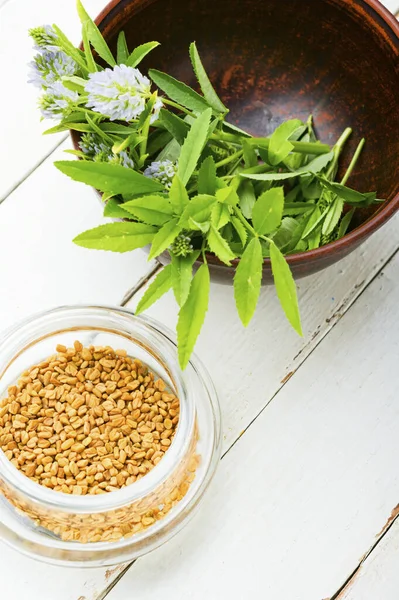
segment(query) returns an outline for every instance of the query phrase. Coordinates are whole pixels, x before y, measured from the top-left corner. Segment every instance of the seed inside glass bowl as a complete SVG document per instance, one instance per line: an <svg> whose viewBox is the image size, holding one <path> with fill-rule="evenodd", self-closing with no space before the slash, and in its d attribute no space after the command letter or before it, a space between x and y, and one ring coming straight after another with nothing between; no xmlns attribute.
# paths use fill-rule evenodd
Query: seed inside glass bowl
<svg viewBox="0 0 399 600"><path fill-rule="evenodd" d="M0 402L0 446L9 460L30 479L48 488L68 494L84 495L111 492L129 485L146 475L162 458L173 440L179 419L179 399L173 394L168 392L164 382L139 361L128 356L124 350L115 350L110 347L85 347L77 340L72 349L58 344L54 355L23 372L16 385L8 387L8 396Z"/></svg>

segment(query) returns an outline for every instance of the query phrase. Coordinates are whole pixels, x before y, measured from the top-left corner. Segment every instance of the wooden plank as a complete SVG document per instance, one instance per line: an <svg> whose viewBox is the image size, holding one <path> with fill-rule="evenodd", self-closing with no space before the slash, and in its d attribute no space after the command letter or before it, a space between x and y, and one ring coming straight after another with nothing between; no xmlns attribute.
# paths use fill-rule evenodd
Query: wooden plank
<svg viewBox="0 0 399 600"><path fill-rule="evenodd" d="M362 563L360 567L336 600L374 600L378 599L387 600L397 600L398 596L399 580L398 563L399 541L399 522L397 519L392 526L373 551ZM392 511L393 518L397 517L398 513L398 505Z"/></svg>
<svg viewBox="0 0 399 600"><path fill-rule="evenodd" d="M87 250L72 243L72 239L79 233L103 222L102 209L97 196L91 188L72 181L53 166L53 161L65 157L62 149L70 145L68 141L58 150L0 206L0 253L2 257L0 271L3 288L0 297L0 330L6 328L18 319L53 306L77 303L119 304L127 291L154 267L154 263L148 264L146 254L141 250L124 254Z"/></svg>
<svg viewBox="0 0 399 600"><path fill-rule="evenodd" d="M66 135L42 136L42 131L54 125L54 121L46 120L40 123L40 115L37 105L38 89L27 83L28 75L28 63L32 60L34 52L28 32L30 28L44 24L56 22L74 42L78 43L80 38L80 24L76 11L75 1L62 2L62 11L60 3L53 0L9 0L0 9L0 56L4 89L0 97L0 105L2 137L3 142L0 146L0 162L2 166L0 182L0 201L64 139ZM105 0L86 0L85 4L91 15L97 15L104 6Z"/></svg>
<svg viewBox="0 0 399 600"><path fill-rule="evenodd" d="M399 255L396 255L381 275L377 277L316 350L225 456L201 511L187 528L161 549L135 564L109 595L109 600L121 600L131 595L146 600L160 597L201 599L205 597L237 599L258 598L313 600L331 598L353 570L384 524L399 496L399 479L396 457L399 447L397 432L399 424L397 360L399 348L399 304L398 299ZM264 391L271 373L265 372L263 377L255 376L256 388L238 388L234 397L229 398L239 413L242 405L252 402L252 394L265 398ZM262 358L252 344L236 357L228 375L236 381L240 362L250 350L254 372ZM213 339L219 358L209 348L208 367L217 359L220 370L229 359L216 327ZM269 357L273 355L275 338L266 332L263 345ZM227 433L233 422L225 420L224 429ZM312 294L314 307L321 298ZM224 385L231 386L224 371ZM223 404L228 400L221 388Z"/></svg>

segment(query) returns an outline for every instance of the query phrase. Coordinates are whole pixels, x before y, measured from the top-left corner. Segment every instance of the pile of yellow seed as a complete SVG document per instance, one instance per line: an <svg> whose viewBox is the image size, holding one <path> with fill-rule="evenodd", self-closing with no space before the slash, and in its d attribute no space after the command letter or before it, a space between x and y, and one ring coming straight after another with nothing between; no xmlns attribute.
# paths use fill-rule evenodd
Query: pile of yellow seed
<svg viewBox="0 0 399 600"><path fill-rule="evenodd" d="M125 350L114 350L109 347L84 347L76 340L73 349L58 345L54 355L23 373L17 384L8 388L8 397L0 401L0 446L9 460L29 478L44 486L60 492L81 495L111 492L133 483L145 475L160 461L172 442L179 419L179 401L176 396L165 391L166 387L162 380L155 380L154 374L138 360L128 357Z"/></svg>

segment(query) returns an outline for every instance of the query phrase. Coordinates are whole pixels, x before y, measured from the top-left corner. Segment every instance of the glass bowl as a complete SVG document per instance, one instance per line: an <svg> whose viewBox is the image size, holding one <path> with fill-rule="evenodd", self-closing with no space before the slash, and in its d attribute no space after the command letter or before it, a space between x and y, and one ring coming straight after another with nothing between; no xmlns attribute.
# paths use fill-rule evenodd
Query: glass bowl
<svg viewBox="0 0 399 600"><path fill-rule="evenodd" d="M148 318L137 317L130 311L119 307L97 306L70 306L58 308L36 315L9 329L0 339L0 398L6 397L8 387L15 384L21 373L52 355L58 344L71 348L76 339L86 346L108 346L126 351L128 356L139 359L164 381L167 387L180 400L180 417L173 443L158 464L145 476L124 488L98 495L70 495L47 488L30 479L15 467L1 449L0 459L0 536L6 543L27 555L50 563L72 566L97 566L118 564L138 557L158 547L174 535L185 525L200 501L211 480L220 456L220 411L216 392L208 373L195 355L184 373L179 369L176 345L172 333L161 324Z"/></svg>

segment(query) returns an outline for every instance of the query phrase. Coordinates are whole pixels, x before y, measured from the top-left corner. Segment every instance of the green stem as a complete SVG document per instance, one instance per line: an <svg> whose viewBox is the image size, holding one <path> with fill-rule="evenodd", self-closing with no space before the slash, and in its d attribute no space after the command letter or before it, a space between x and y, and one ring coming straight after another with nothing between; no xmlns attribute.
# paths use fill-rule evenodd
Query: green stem
<svg viewBox="0 0 399 600"><path fill-rule="evenodd" d="M173 101L163 97L162 99L163 103L173 107L179 110L187 115L191 116L195 118L197 116L196 115L181 105Z"/></svg>
<svg viewBox="0 0 399 600"><path fill-rule="evenodd" d="M250 144L255 147L268 148L270 142L270 138L255 137L251 138L238 135L215 131L211 136L211 139L216 139L230 142L237 145L241 145L244 139ZM329 145L318 142L302 142L294 141L292 143L294 152L306 154L320 155L328 153L331 149Z"/></svg>
<svg viewBox="0 0 399 600"><path fill-rule="evenodd" d="M334 180L337 169L338 164L338 160L341 154L345 144L348 139L352 133L352 128L346 128L338 140L334 147L334 158L326 174L326 178L330 180L332 177Z"/></svg>
<svg viewBox="0 0 399 600"><path fill-rule="evenodd" d="M342 185L345 185L353 171L354 168L359 158L365 144L365 138L363 138L360 142L355 152L348 168L341 182Z"/></svg>
<svg viewBox="0 0 399 600"><path fill-rule="evenodd" d="M237 159L237 158L241 158L243 155L243 151L241 150L236 152L222 160L216 163L215 162L215 167L218 168L224 166Z"/></svg>

